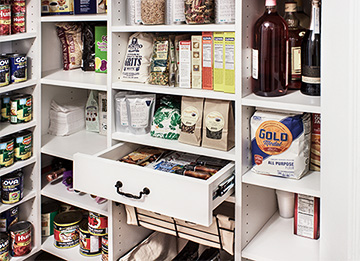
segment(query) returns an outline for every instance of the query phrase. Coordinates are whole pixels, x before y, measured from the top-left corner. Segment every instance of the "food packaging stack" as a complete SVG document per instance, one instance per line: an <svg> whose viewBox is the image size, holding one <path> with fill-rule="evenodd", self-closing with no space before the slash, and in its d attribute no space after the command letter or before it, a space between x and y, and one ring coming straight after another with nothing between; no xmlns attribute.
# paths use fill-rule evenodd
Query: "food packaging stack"
<svg viewBox="0 0 360 261"><path fill-rule="evenodd" d="M62 105L52 100L50 107L50 121L49 134L59 136L65 136L70 135L81 130L85 128L85 123L84 106L82 102L77 101Z"/></svg>

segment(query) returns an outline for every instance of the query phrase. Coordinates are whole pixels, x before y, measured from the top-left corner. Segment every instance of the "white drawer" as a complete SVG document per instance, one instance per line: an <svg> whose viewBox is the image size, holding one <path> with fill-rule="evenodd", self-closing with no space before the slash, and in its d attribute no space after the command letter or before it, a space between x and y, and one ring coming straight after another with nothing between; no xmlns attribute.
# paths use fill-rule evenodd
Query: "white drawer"
<svg viewBox="0 0 360 261"><path fill-rule="evenodd" d="M234 188L229 189L224 193L216 197L214 196L219 189L232 175L234 168L234 163L230 163L223 168L210 178L205 180L163 172L130 164L120 162L117 160L135 150L139 145L124 143L120 143L94 156L78 153L74 155L74 188L81 191L103 197L118 202L158 213L202 225L207 226L211 225L213 218L213 210L234 192ZM139 196L139 193L147 187L150 193L148 195L144 195L139 199L130 198L119 194L117 190L126 193ZM118 189L115 185L119 182L122 182L122 187Z"/></svg>

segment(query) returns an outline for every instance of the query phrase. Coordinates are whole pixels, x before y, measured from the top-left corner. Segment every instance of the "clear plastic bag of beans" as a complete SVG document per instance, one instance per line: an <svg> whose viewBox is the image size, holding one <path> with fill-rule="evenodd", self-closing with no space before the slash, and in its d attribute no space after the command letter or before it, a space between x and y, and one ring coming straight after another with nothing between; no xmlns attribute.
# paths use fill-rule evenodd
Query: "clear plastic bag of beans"
<svg viewBox="0 0 360 261"><path fill-rule="evenodd" d="M141 19L143 24L155 25L156 24L165 24L165 19L166 1L164 0L141 0Z"/></svg>
<svg viewBox="0 0 360 261"><path fill-rule="evenodd" d="M184 0L185 2L185 13L186 23L189 24L205 24L214 23L214 0Z"/></svg>

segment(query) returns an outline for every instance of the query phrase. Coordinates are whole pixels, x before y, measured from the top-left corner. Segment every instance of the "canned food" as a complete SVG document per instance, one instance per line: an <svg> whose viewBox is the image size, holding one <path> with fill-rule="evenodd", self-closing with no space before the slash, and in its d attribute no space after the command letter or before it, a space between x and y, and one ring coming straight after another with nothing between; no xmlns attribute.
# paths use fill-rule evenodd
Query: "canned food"
<svg viewBox="0 0 360 261"><path fill-rule="evenodd" d="M90 234L98 236L102 236L107 235L107 233L108 221L106 216L103 216L99 214L91 212L89 212L88 221L88 225Z"/></svg>
<svg viewBox="0 0 360 261"><path fill-rule="evenodd" d="M2 4L1 6L0 4L0 35L8 35L10 34L11 24L11 9L10 5L6 4Z"/></svg>
<svg viewBox="0 0 360 261"><path fill-rule="evenodd" d="M33 136L32 132L27 130L19 132L16 136L15 141L15 155L14 157L15 161L20 161L28 159L32 156L33 146L32 140Z"/></svg>
<svg viewBox="0 0 360 261"><path fill-rule="evenodd" d="M10 81L10 63L8 58L4 56L0 56L0 86L4 86L9 85ZM0 14L1 16L1 12L0 10ZM1 22L1 17L0 20Z"/></svg>
<svg viewBox="0 0 360 261"><path fill-rule="evenodd" d="M9 58L10 70L10 83L13 83L22 82L27 80L27 58L25 54L8 54L5 56ZM21 14L19 15L23 15L25 14Z"/></svg>
<svg viewBox="0 0 360 261"><path fill-rule="evenodd" d="M5 233L0 233L0 260L5 261L6 261L10 260L9 253L9 238L7 234Z"/></svg>
<svg viewBox="0 0 360 261"><path fill-rule="evenodd" d="M12 0L11 10L12 14L19 13L25 13L26 11L26 4L25 0Z"/></svg>
<svg viewBox="0 0 360 261"><path fill-rule="evenodd" d="M0 232L8 232L8 228L12 225L18 222L18 207L16 206L0 214ZM1 257L1 254L0 256ZM1 261L1 258L0 259Z"/></svg>
<svg viewBox="0 0 360 261"><path fill-rule="evenodd" d="M4 167L8 167L12 165L14 162L14 138L11 136L5 136L5 137L0 139L0 168Z"/></svg>
<svg viewBox="0 0 360 261"><path fill-rule="evenodd" d="M41 205L41 218L42 236L49 236L54 234L54 226L53 224L55 216L59 213L59 209L60 207L58 203L56 202L46 202Z"/></svg>
<svg viewBox="0 0 360 261"><path fill-rule="evenodd" d="M30 253L31 249L31 228L32 224L30 222L26 221L20 221L9 227L10 237L11 241L11 245L10 252L12 256L22 256L27 254Z"/></svg>
<svg viewBox="0 0 360 261"><path fill-rule="evenodd" d="M101 253L101 246L102 244L101 237L92 235L89 232L88 227L88 223L86 219L85 219L81 221L79 228L80 248L80 254L84 255L85 256L93 256L100 255Z"/></svg>
<svg viewBox="0 0 360 261"><path fill-rule="evenodd" d="M23 197L23 173L20 171L16 171L14 172L9 174L2 177L1 180L1 193L2 203L5 204L12 204L20 201Z"/></svg>
<svg viewBox="0 0 360 261"><path fill-rule="evenodd" d="M10 98L11 112L10 123L16 124L19 123L24 123L28 122L32 120L32 95L28 94L19 94L14 96Z"/></svg>
<svg viewBox="0 0 360 261"><path fill-rule="evenodd" d="M10 121L10 97L10 93L6 93L5 95L1 96L0 100L1 102L1 122L6 122ZM1 75L0 77L1 79Z"/></svg>
<svg viewBox="0 0 360 261"><path fill-rule="evenodd" d="M25 13L13 13L12 16L11 30L11 34L24 33L26 32L25 21Z"/></svg>
<svg viewBox="0 0 360 261"><path fill-rule="evenodd" d="M79 243L79 234L78 232L79 224L82 219L82 213L79 211L67 211L69 212L64 212L56 215L54 219L54 243L55 247L60 248L71 248L77 246Z"/></svg>
<svg viewBox="0 0 360 261"><path fill-rule="evenodd" d="M102 239L102 256L101 260L104 261L108 261L108 236L106 235L107 236L103 236Z"/></svg>

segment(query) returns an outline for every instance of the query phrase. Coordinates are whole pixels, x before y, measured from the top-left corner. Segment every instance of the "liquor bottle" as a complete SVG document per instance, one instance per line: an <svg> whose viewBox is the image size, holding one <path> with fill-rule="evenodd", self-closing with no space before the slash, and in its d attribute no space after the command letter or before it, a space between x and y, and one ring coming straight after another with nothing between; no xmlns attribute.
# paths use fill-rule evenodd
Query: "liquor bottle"
<svg viewBox="0 0 360 261"><path fill-rule="evenodd" d="M320 96L320 44L320 20L321 22L320 13L320 0L312 0L312 12L310 28L306 33L302 42L301 49L302 71L302 78L301 91L303 94L315 96Z"/></svg>
<svg viewBox="0 0 360 261"><path fill-rule="evenodd" d="M296 12L298 19L299 17L300 22L300 26L306 29L309 29L310 27L310 18L303 10L302 0L295 0L293 1L297 2L297 14Z"/></svg>
<svg viewBox="0 0 360 261"><path fill-rule="evenodd" d="M288 89L300 90L301 86L301 44L306 30L299 25L299 20L296 14L296 2L289 2L285 4L285 14L284 19L288 25L289 35L289 80Z"/></svg>
<svg viewBox="0 0 360 261"><path fill-rule="evenodd" d="M261 96L280 96L286 94L288 82L288 27L284 19L277 13L276 6L276 0L266 0L265 5L266 9L263 15L256 21L254 28L254 34L252 56L252 86L254 94Z"/></svg>

